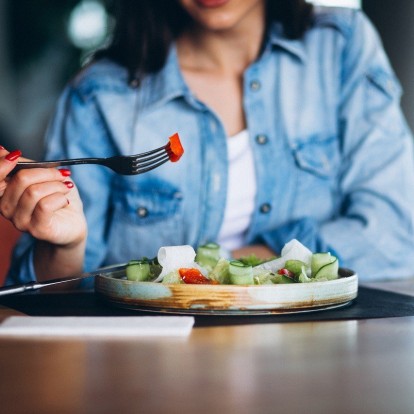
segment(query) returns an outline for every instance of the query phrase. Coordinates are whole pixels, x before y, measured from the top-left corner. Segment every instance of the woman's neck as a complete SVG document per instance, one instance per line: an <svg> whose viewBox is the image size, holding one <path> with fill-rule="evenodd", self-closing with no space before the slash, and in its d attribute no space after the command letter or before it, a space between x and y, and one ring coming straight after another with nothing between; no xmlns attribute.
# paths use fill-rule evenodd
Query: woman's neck
<svg viewBox="0 0 414 414"><path fill-rule="evenodd" d="M241 74L258 57L262 45L265 27L264 20L264 12L253 14L230 29L213 31L200 27L193 28L182 35L177 42L178 53L181 66L190 70L201 71L211 71L225 73L234 73Z"/></svg>

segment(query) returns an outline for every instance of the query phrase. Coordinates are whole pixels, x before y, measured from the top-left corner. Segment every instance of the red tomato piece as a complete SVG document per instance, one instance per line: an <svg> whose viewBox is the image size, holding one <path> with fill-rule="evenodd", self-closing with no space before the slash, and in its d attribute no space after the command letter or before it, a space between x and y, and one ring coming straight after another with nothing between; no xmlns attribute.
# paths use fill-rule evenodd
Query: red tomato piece
<svg viewBox="0 0 414 414"><path fill-rule="evenodd" d="M170 147L170 151L169 158L171 162L176 162L180 159L184 152L178 133L175 133L175 134L169 137Z"/></svg>
<svg viewBox="0 0 414 414"><path fill-rule="evenodd" d="M294 274L292 272L285 268L282 268L277 271L278 274L286 276L292 279L294 278Z"/></svg>
<svg viewBox="0 0 414 414"><path fill-rule="evenodd" d="M179 268L179 273L183 281L187 284L217 284L216 282L205 277L198 269L194 268Z"/></svg>

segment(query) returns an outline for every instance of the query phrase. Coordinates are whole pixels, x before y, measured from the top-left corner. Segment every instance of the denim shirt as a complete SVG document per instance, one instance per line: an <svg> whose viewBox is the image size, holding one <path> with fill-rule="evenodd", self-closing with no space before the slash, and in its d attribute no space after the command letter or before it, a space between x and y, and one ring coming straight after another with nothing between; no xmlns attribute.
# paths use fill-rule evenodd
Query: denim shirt
<svg viewBox="0 0 414 414"><path fill-rule="evenodd" d="M412 276L414 272L414 234L413 230L414 174L412 139L399 105L401 90L388 61L376 31L361 11L317 7L314 24L299 41L286 38L277 23L270 28L265 46L259 58L246 69L243 78L243 105L255 161L257 189L254 214L246 238L246 244L265 243L277 253L291 238L296 238L315 252L330 251L339 256L341 266L354 269L362 280ZM96 62L82 71L67 87L61 97L47 136L47 158L107 157L119 154L135 154L162 146L174 132L179 132L185 153L179 162L166 164L146 174L135 176L122 176L98 165L72 167L72 177L80 192L89 227L85 271L146 256L154 258L160 246L189 244L195 247L203 243L216 240L221 226L226 200L227 160L226 133L218 116L191 92L180 71L174 44L163 69L146 77L138 89L128 85L126 69L108 60ZM26 282L35 278L32 261L33 239L25 234L16 249L8 283Z"/></svg>

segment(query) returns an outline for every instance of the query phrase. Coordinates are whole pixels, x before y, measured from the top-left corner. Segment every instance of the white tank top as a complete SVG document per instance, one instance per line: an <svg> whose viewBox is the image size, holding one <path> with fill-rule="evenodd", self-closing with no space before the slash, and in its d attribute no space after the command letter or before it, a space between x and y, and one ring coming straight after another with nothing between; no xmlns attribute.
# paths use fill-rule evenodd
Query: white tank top
<svg viewBox="0 0 414 414"><path fill-rule="evenodd" d="M227 142L228 148L228 162L229 166L228 175L227 198L224 218L217 241L223 249L231 250L239 248L244 245L245 236L250 224L253 211L256 192L256 185L253 155L249 139L248 130L244 130L233 136L228 138Z"/></svg>

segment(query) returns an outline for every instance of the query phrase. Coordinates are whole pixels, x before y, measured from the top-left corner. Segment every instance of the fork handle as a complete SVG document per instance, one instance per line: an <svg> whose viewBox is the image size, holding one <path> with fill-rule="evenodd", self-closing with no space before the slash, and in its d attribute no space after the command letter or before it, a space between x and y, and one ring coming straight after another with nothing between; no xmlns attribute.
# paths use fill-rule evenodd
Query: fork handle
<svg viewBox="0 0 414 414"><path fill-rule="evenodd" d="M104 159L94 158L80 158L78 159L58 160L54 161L36 162L21 162L17 163L15 167L11 173L12 174L22 169L43 168L54 168L64 166L84 164L103 164Z"/></svg>

